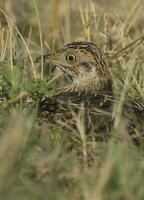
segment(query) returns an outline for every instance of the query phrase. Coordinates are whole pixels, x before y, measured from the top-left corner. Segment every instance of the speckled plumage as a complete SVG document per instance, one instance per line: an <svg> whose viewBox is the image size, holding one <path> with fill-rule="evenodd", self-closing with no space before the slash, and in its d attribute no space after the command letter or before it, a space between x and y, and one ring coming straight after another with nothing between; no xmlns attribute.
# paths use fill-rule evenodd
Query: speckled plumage
<svg viewBox="0 0 144 200"><path fill-rule="evenodd" d="M103 132L109 132L112 124L112 106L113 102L112 91L112 80L110 74L108 63L105 55L103 51L94 44L89 42L73 42L66 45L61 49L58 50L53 53L50 53L43 56L44 63L49 63L53 65L57 68L61 70L69 80L64 87L60 89L56 95L50 98L41 99L39 106L40 116L46 123L51 124L61 124L68 123L73 130L74 126L77 129L75 125L75 120L73 117L73 111L77 116L80 111L85 112L83 113L85 130L87 133L93 131L98 133L99 132L98 136ZM107 137L105 134L105 140ZM39 57L37 61L39 61Z"/></svg>
<svg viewBox="0 0 144 200"><path fill-rule="evenodd" d="M56 123L64 124L68 124L69 131L73 131L73 128L77 129L76 122L72 114L79 115L79 112L83 111L84 118L83 125L85 128L86 133L92 132L99 141L99 135L102 140L107 140L112 127L114 118L113 105L115 101L113 93L112 84L112 80L108 63L105 55L103 51L94 44L89 42L73 42L66 45L62 48L51 54L50 53L43 56L44 62L53 64L53 65L61 70L70 80L56 95L50 98L45 99L41 99L39 109L39 116L47 123L52 125ZM128 132L135 135L134 125L131 119L131 113L140 113L140 120L144 109L144 107L140 108L133 102L124 102L123 112L123 118L126 118L128 121ZM135 139L138 141L140 137ZM39 57L37 61L39 61Z"/></svg>

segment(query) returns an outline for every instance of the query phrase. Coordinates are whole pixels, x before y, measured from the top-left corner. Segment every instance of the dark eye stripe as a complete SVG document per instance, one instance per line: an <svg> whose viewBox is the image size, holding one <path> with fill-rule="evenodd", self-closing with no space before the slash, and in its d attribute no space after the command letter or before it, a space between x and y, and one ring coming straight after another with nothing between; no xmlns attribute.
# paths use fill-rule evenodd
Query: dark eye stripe
<svg viewBox="0 0 144 200"><path fill-rule="evenodd" d="M80 65L84 66L86 71L89 72L93 71L92 70L91 63L85 62L81 62Z"/></svg>

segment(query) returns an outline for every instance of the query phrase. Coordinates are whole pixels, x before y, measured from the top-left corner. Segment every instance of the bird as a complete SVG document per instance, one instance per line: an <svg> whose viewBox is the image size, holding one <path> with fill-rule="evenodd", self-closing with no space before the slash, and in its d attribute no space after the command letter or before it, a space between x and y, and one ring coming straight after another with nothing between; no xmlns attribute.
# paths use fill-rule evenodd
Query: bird
<svg viewBox="0 0 144 200"><path fill-rule="evenodd" d="M93 43L89 42L85 42L79 41L81 42L73 42L65 45L64 48L60 49L55 52L51 54L46 54L42 57L45 63L50 63L61 70L66 76L70 83L64 88L62 88L63 92L65 91L68 92L83 92L95 90L100 90L108 88L111 89L111 85L112 85L110 73L105 53ZM40 56L37 60L37 63L41 58Z"/></svg>
<svg viewBox="0 0 144 200"><path fill-rule="evenodd" d="M112 128L114 119L114 111L113 107L115 102L115 99L113 91L113 80L111 74L111 67L109 63L106 55L103 50L93 43L85 41L80 41L76 42L72 42L67 44L62 48L54 52L45 54L43 56L43 62L53 65L54 69L57 68L63 73L66 78L66 82L64 86L60 88L56 89L56 94L51 97L45 98L45 97L40 99L39 108L39 114L40 118L50 124L54 124L58 123L63 124L70 124L72 129L79 129L76 124L76 120L72 116L78 116L80 111L84 110L83 115L83 124L85 127L85 132L89 134L90 133L94 133L98 141L106 141ZM139 113L139 109L133 103L129 104L125 103L124 109L126 108L127 114L131 108L137 110ZM42 57L38 57L36 61L38 63L41 61ZM140 110L140 113L143 113L144 109ZM130 123L128 127L133 127Z"/></svg>
<svg viewBox="0 0 144 200"><path fill-rule="evenodd" d="M76 117L82 111L84 111L83 116L84 114L83 121L85 128L85 132L89 134L91 132L97 132L97 140L103 140L101 138L102 132L109 132L111 126L112 116L112 107L113 101L112 92L112 86L113 84L110 72L110 68L105 54L102 49L95 45L94 43L85 41L79 41L66 44L64 47L54 52L45 54L43 56L43 62L53 65L53 68L57 68L63 73L66 80L64 86L56 89L56 94L52 97L40 99L39 108L39 115L42 120L48 124L52 124L53 125L58 123L67 125L70 125L69 132L74 129L78 131L77 123L73 115L74 112ZM36 63L41 63L41 56L37 58ZM107 137L105 133L104 141Z"/></svg>

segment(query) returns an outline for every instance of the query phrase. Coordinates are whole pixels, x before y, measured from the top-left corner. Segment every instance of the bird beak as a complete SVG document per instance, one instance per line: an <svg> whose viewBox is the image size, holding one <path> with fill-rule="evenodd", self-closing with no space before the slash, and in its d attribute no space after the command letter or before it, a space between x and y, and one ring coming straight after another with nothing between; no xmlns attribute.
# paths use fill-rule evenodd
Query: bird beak
<svg viewBox="0 0 144 200"><path fill-rule="evenodd" d="M67 75L68 75L68 79L69 77L70 81L73 81L73 74L71 70L67 70L70 68L64 65L59 63L59 61L57 61L53 54L49 53L44 55L43 55L39 57L36 59L36 63L41 63L41 62L50 64L51 65L54 67L54 71L56 67L60 69L61 71Z"/></svg>
<svg viewBox="0 0 144 200"><path fill-rule="evenodd" d="M60 68L64 71L66 67L66 66L59 63L59 61L57 61L55 57L54 58L53 54L49 53L41 56L40 56L36 59L36 63L41 63L42 61L45 65L45 63L51 64Z"/></svg>
<svg viewBox="0 0 144 200"><path fill-rule="evenodd" d="M53 54L50 53L40 56L36 59L36 63L40 63L43 59L43 63L48 63L53 64L53 60L54 60L52 55Z"/></svg>
<svg viewBox="0 0 144 200"><path fill-rule="evenodd" d="M36 59L36 63L41 63L42 61L45 65L47 63L53 66L54 70L55 70L56 67L60 68L63 73L67 72L66 71L66 66L63 65L58 62L53 55L54 54L49 53L41 56L40 56Z"/></svg>

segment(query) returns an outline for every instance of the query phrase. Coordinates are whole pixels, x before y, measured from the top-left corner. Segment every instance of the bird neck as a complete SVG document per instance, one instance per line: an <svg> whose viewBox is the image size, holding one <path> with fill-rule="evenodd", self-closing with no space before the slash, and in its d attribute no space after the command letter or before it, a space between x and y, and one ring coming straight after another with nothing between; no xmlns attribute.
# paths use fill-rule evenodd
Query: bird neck
<svg viewBox="0 0 144 200"><path fill-rule="evenodd" d="M109 77L102 77L100 78L96 76L92 76L94 77L87 77L75 79L72 84L71 87L73 91L87 91L102 90L105 88L110 88L110 82L111 82Z"/></svg>

